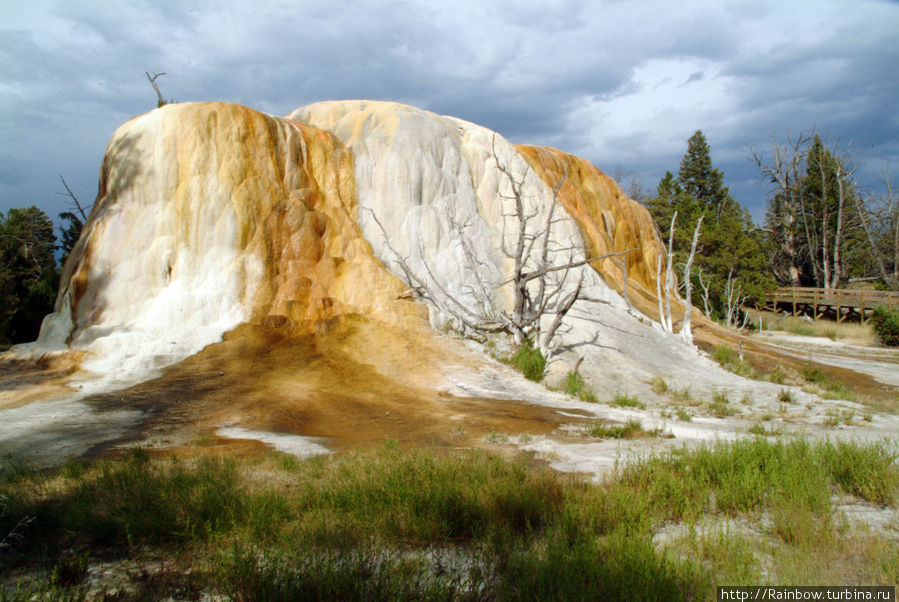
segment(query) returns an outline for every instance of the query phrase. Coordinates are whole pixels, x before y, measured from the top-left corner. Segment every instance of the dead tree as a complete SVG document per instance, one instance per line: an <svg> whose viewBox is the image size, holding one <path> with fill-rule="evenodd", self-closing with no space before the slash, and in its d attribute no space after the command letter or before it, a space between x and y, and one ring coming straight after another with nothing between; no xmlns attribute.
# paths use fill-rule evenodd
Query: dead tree
<svg viewBox="0 0 899 602"><path fill-rule="evenodd" d="M146 75L151 85L155 91L158 97L157 108L162 107L173 102L172 100L166 100L163 96L156 82L159 77L166 75L164 72L160 73L155 73L151 76L149 72L145 72Z"/></svg>
<svg viewBox="0 0 899 602"><path fill-rule="evenodd" d="M886 166L883 171L884 194L868 196L867 201L863 201L859 195L855 196L857 213L873 258L884 283L894 290L899 286L899 196L894 192L892 184L892 174ZM892 263L892 269L887 268L888 263ZM875 240L875 234L880 240Z"/></svg>
<svg viewBox="0 0 899 602"><path fill-rule="evenodd" d="M87 210L89 212L92 206L88 206L86 211L61 174L59 175L60 179L66 191L65 193L56 193L70 197L73 208L77 210L81 217L82 222L87 222Z"/></svg>
<svg viewBox="0 0 899 602"><path fill-rule="evenodd" d="M740 309L748 297L742 293L742 288L733 276L733 268L729 272L727 281L725 285L725 319L727 328L735 328L739 317ZM748 313L743 323L744 327L748 317Z"/></svg>
<svg viewBox="0 0 899 602"><path fill-rule="evenodd" d="M681 335L685 344L692 345L691 317L692 313L692 283L691 270L698 242L701 227L704 216L700 216L697 221L692 242L690 254L684 268L684 282L685 286L684 305L684 314L681 331Z"/></svg>
<svg viewBox="0 0 899 602"><path fill-rule="evenodd" d="M702 275L702 271L701 266L698 270L698 275L700 286L703 292L702 297L704 308L704 312L707 318L711 318L710 299L710 290L711 280L707 283L703 281Z"/></svg>
<svg viewBox="0 0 899 602"><path fill-rule="evenodd" d="M821 232L816 238L819 242L820 252L816 248L813 255L816 259L820 254L824 289L838 288L843 273L843 253L846 215L848 211L846 197L854 194L852 181L856 167L851 161L848 148L840 149L839 142L834 142L831 148L820 147L820 154L817 158L817 175L820 180L821 191L818 205L821 211L811 228ZM836 207L832 208L828 193L828 185L831 175L836 189ZM834 232L829 231L832 216L836 221ZM825 160L828 156L833 160L829 163Z"/></svg>
<svg viewBox="0 0 899 602"><path fill-rule="evenodd" d="M787 276L791 286L799 286L802 258L802 249L796 234L796 228L801 224L805 227L807 239L811 234L805 217L806 213L803 187L799 185L802 178L802 170L807 154L807 146L812 136L801 133L795 140L788 134L786 143L781 145L772 138L771 146L772 156L770 163L766 162L759 151L753 147L750 151L751 158L756 164L762 174L774 187L774 204L772 216L776 223L771 224L770 231L778 245L782 255L789 263Z"/></svg>
<svg viewBox="0 0 899 602"><path fill-rule="evenodd" d="M628 272L627 255L616 258L616 262L622 271L622 295L624 299L626 307L628 313L634 315L635 313L628 296ZM615 250L614 235L615 223L614 218L609 211L603 211L602 215L602 219L613 253Z"/></svg>
<svg viewBox="0 0 899 602"><path fill-rule="evenodd" d="M674 285L673 262L673 238L675 230L675 225L678 211L674 211L669 232L668 246L666 256L666 266L664 274L664 285L662 285L662 275L661 271L662 261L662 256L660 255L657 262L657 277L656 279L660 321L663 330L669 334L673 333L673 324L671 316L671 308L670 299L671 289Z"/></svg>
<svg viewBox="0 0 899 602"><path fill-rule="evenodd" d="M374 211L369 210L383 237L384 244L417 298L427 301L452 320L464 336L483 341L491 333L508 333L519 344L530 339L549 360L555 348L554 340L569 312L577 301L604 302L584 296L584 274L581 270L575 283L572 277L576 269L598 260L626 255L634 250L583 258L583 244L573 240L559 241L552 236L555 226L566 220L557 213L559 191L567 176L567 172L552 190L552 198L542 217L540 208L529 202L524 187L529 167L518 178L500 158L496 148L494 135L492 157L507 184L508 193L498 192L502 208L501 252L512 264L511 276L502 281L486 282L482 279L489 258L479 256L470 243L470 224L460 221L448 207L446 217L464 259L464 269L475 284L464 290L465 299L450 291L426 259L423 247L418 248L420 267L416 269L410 257L401 255L392 244L388 233ZM510 310L496 310L495 293L503 287L512 287L512 303Z"/></svg>

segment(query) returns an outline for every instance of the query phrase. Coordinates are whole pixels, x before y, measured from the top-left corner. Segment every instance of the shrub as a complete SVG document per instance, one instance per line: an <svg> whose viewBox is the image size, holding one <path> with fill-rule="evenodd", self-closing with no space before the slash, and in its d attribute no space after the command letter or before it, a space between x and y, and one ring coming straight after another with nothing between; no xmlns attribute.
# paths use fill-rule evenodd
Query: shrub
<svg viewBox="0 0 899 602"><path fill-rule="evenodd" d="M531 342L526 340L517 351L509 360L509 364L521 371L527 379L537 382L541 381L544 375L547 361L539 349L534 348Z"/></svg>
<svg viewBox="0 0 899 602"><path fill-rule="evenodd" d="M876 334L882 343L887 346L899 346L899 311L889 309L879 305L873 312L871 319L871 323Z"/></svg>

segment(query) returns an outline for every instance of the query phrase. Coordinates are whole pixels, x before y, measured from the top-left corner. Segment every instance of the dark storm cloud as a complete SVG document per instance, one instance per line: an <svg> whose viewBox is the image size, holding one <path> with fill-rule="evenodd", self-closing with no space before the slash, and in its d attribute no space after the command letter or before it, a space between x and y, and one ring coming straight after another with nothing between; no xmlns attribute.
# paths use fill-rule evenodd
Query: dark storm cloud
<svg viewBox="0 0 899 602"><path fill-rule="evenodd" d="M285 114L304 104L326 99L369 98L404 102L490 127L514 141L547 144L584 155L611 173L617 165L643 176L644 185L652 189L666 169L676 171L688 137L696 128L708 133L714 159L741 202L760 207L764 194L746 157L746 145L764 145L771 133L815 127L846 140L856 140L872 158L896 157L897 121L895 116L898 6L885 3L771 2L473 2L185 2L170 0L122 3L97 1L36 2L0 10L0 94L0 210L35 202L53 216L65 207L56 175L62 173L83 199L93 197L105 142L121 122L156 105L143 70L167 72L157 81L166 97L179 101L222 100L242 103L275 114Z"/></svg>

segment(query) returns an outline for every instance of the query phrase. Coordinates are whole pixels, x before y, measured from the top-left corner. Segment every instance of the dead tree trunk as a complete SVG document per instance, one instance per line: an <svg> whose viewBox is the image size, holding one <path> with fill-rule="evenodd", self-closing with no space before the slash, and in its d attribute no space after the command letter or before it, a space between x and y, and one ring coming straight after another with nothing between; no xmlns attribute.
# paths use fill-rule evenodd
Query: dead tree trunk
<svg viewBox="0 0 899 602"><path fill-rule="evenodd" d="M159 77L166 75L165 73L155 73L151 76L149 72L145 72L146 75L151 85L155 91L158 97L157 108L164 106L170 102L165 100L156 82Z"/></svg>
<svg viewBox="0 0 899 602"><path fill-rule="evenodd" d="M506 281L476 285L465 294L475 299L462 299L450 292L426 260L424 250L419 248L420 270L413 268L410 258L400 255L389 239L389 234L375 213L369 209L383 237L385 245L417 297L429 302L445 315L459 323L464 335L483 341L489 333L504 332L513 336L518 344L531 339L548 360L553 352L554 341L567 315L578 300L601 302L595 299L585 299L583 295L584 275L582 270L575 285L569 279L573 271L598 260L625 256L635 249L585 258L583 243L574 240L560 241L553 237L559 223L566 219L557 212L558 193L567 176L567 172L552 190L552 200L543 210L527 200L525 186L528 168L518 177L499 157L494 136L492 156L507 185L508 194L498 192L503 208L501 251L512 263L511 275ZM450 225L474 280L480 283L478 266L486 265L488 258L478 257L467 241L466 225L448 214ZM493 295L502 287L512 287L512 301L510 311L495 311Z"/></svg>
<svg viewBox="0 0 899 602"><path fill-rule="evenodd" d="M684 299L684 314L681 333L684 342L689 345L692 345L691 319L692 309L692 285L691 270L697 246L702 222L704 216L700 216L697 221L692 242L690 254L686 263L684 270L685 298Z"/></svg>
<svg viewBox="0 0 899 602"><path fill-rule="evenodd" d="M782 255L788 261L788 279L790 286L800 286L800 270L802 250L797 242L796 229L800 225L805 228L807 236L811 236L804 216L805 212L805 201L800 183L801 179L801 170L807 154L807 145L811 136L801 133L795 140L788 136L786 144L781 145L776 143L773 138L771 144L772 158L768 164L757 149L751 149L751 157L760 170L761 174L774 186L774 198L772 202L776 209L769 225Z"/></svg>

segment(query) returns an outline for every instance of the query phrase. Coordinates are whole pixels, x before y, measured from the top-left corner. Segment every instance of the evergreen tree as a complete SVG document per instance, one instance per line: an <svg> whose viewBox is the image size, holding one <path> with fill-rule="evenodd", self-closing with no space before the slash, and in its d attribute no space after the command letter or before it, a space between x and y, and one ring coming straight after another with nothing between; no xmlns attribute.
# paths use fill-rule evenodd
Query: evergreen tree
<svg viewBox="0 0 899 602"><path fill-rule="evenodd" d="M58 214L60 218L68 222L66 228L60 227L61 238L60 251L61 249L60 266L64 266L72 250L80 237L83 227L83 222L75 213L69 211Z"/></svg>
<svg viewBox="0 0 899 602"><path fill-rule="evenodd" d="M688 148L681 162L677 179L669 171L660 182L655 197L645 203L664 238L668 237L672 215L676 209L678 214L673 247L677 265L685 264L690 248L693 229L700 216L704 218L693 268L693 305L705 308L706 296L713 316L724 315L728 301L726 287L728 280L736 280L747 302L759 300L767 290L773 289L774 283L767 269L762 239L754 229L748 213L731 197L727 187L723 183L723 173L712 165L709 146L701 131L697 131L688 141ZM701 274L702 284L696 287Z"/></svg>
<svg viewBox="0 0 899 602"><path fill-rule="evenodd" d="M3 285L0 309L0 342L5 344L25 342L36 338L44 315L53 311L59 276L54 255L56 239L50 219L37 207L32 206L25 209L11 209L6 216L0 216L0 281Z"/></svg>
<svg viewBox="0 0 899 602"><path fill-rule="evenodd" d="M710 148L702 132L698 130L688 139L688 148L681 162L678 174L678 181L685 192L698 203L704 214L714 216L716 223L720 218L721 214L732 200L727 187L723 186L723 174L717 169L713 168L710 155Z"/></svg>

